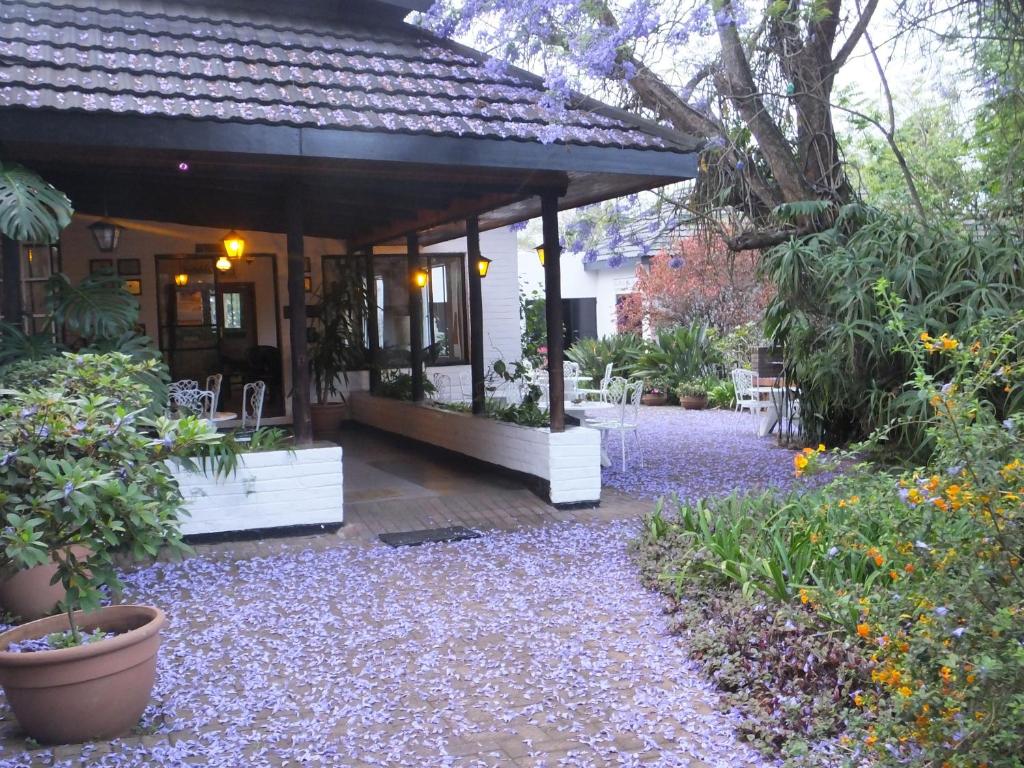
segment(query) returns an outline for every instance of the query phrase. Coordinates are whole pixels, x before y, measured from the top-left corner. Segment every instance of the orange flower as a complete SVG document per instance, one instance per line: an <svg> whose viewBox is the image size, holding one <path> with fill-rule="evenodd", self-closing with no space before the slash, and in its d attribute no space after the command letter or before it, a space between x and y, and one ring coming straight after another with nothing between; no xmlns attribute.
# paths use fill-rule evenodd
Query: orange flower
<svg viewBox="0 0 1024 768"><path fill-rule="evenodd" d="M952 670L946 666L942 666L940 669L939 675L944 682L949 683L952 678Z"/></svg>
<svg viewBox="0 0 1024 768"><path fill-rule="evenodd" d="M904 567L904 571L908 574L910 574L914 572L915 568L914 564L912 563L907 563Z"/></svg>
<svg viewBox="0 0 1024 768"><path fill-rule="evenodd" d="M898 581L899 577L899 572L893 569L889 572L890 577L893 582Z"/></svg>
<svg viewBox="0 0 1024 768"><path fill-rule="evenodd" d="M855 694L853 701L857 707L863 706L864 700L861 694Z"/></svg>
<svg viewBox="0 0 1024 768"><path fill-rule="evenodd" d="M869 624L865 623L859 623L856 627L856 631L859 636L863 638L869 637L870 633L870 628Z"/></svg>
<svg viewBox="0 0 1024 768"><path fill-rule="evenodd" d="M909 687L905 686L901 686L897 691L899 695L906 698L912 696L912 691Z"/></svg>

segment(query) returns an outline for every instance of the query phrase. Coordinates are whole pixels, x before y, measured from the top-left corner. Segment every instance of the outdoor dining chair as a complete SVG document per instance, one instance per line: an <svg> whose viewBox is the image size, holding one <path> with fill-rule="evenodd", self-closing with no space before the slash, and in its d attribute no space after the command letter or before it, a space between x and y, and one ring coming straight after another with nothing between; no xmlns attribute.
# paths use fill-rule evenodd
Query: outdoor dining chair
<svg viewBox="0 0 1024 768"><path fill-rule="evenodd" d="M215 397L213 392L196 388L184 388L176 391L172 396L172 402L179 414L185 412L202 419L213 419Z"/></svg>
<svg viewBox="0 0 1024 768"><path fill-rule="evenodd" d="M183 379L169 383L167 388L168 404L168 409L173 410L177 404L176 397L179 393L189 390L198 390L199 386L197 380Z"/></svg>
<svg viewBox="0 0 1024 768"><path fill-rule="evenodd" d="M216 413L219 405L219 399L223 375L220 373L216 373L208 376L206 382L206 389L214 394L212 413Z"/></svg>
<svg viewBox="0 0 1024 768"><path fill-rule="evenodd" d="M432 382L434 387L434 391L431 395L430 399L436 402L447 402L452 400L452 383L451 378L448 374L440 373L435 373L432 377Z"/></svg>
<svg viewBox="0 0 1024 768"><path fill-rule="evenodd" d="M598 388L578 388L577 393L585 397L590 396L596 396L596 400L603 401L608 384L612 377L613 363L608 363L605 368L604 374L599 384Z"/></svg>
<svg viewBox="0 0 1024 768"><path fill-rule="evenodd" d="M617 399L608 401L617 403L615 418L587 420L586 425L602 431L602 439L614 432L619 433L621 457L623 472L626 468L626 433L631 432L635 441L640 467L644 466L643 450L638 431L641 399L643 392L643 381L630 382L622 377L614 377L609 384L608 397Z"/></svg>
<svg viewBox="0 0 1024 768"><path fill-rule="evenodd" d="M260 428L263 406L266 393L266 385L264 381L260 380L244 384L243 390L241 414L241 430L256 430Z"/></svg>

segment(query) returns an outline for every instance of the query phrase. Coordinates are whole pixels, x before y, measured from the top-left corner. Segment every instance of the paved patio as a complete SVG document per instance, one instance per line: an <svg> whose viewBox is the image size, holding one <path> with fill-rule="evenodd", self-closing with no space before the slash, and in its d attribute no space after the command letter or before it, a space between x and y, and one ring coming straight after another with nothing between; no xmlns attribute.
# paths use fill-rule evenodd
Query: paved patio
<svg viewBox="0 0 1024 768"><path fill-rule="evenodd" d="M373 431L355 430L340 436L345 449L347 524L336 534L198 546L197 556L180 563L158 563L130 574L127 599L159 605L169 613L154 700L138 733L116 742L44 748L25 742L0 698L0 766L354 766L743 766L761 763L733 734L730 720L666 626L659 599L641 587L626 550L650 504L609 488L599 509L554 510L513 478L416 448ZM376 533L463 524L486 534L474 541L393 550L376 542Z"/></svg>

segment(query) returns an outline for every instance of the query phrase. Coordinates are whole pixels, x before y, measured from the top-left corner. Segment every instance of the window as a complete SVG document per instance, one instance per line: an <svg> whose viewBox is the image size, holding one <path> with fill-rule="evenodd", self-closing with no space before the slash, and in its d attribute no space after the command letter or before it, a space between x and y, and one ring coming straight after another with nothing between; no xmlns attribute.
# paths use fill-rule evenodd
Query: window
<svg viewBox="0 0 1024 768"><path fill-rule="evenodd" d="M49 278L60 271L60 254L57 246L29 244L20 244L20 266L22 287L21 300L23 316L19 318L2 318L7 322L20 326L29 334L41 333L47 330L49 315L47 308ZM0 276L0 286L2 286L2 276Z"/></svg>
<svg viewBox="0 0 1024 768"><path fill-rule="evenodd" d="M224 322L223 328L226 330L242 330L242 298L240 293L235 291L223 291L223 300Z"/></svg>
<svg viewBox="0 0 1024 768"><path fill-rule="evenodd" d="M416 320L421 324L425 363L432 365L465 363L468 355L468 337L465 286L465 254L423 254L423 262L429 276L429 283L422 290L422 315ZM406 255L374 255L373 260L377 310L370 315L375 319L379 344L377 357L380 367L407 367L410 363L411 320L409 310L410 277ZM323 261L324 285L357 281L361 287L365 284L365 261L360 257L324 256ZM364 340L368 334L365 318L361 317L356 321Z"/></svg>

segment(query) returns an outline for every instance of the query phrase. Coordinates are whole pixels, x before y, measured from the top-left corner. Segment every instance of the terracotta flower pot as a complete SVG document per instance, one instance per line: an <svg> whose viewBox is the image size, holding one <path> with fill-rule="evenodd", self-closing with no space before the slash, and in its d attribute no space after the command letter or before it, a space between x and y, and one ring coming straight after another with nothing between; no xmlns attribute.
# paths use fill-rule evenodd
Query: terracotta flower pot
<svg viewBox="0 0 1024 768"><path fill-rule="evenodd" d="M641 402L643 405L654 406L664 406L667 402L667 394L663 393L657 394L649 393L641 394Z"/></svg>
<svg viewBox="0 0 1024 768"><path fill-rule="evenodd" d="M98 629L120 633L112 638L71 648L32 652L11 652L6 649L13 643L41 637L70 628L67 616L62 614L21 625L0 635L0 683L19 723L29 736L47 744L75 743L95 739L106 740L125 735L137 724L150 698L155 679L156 655L160 640L159 632L166 622L166 616L158 607L123 605L106 607L91 613L76 612L77 622L84 633Z"/></svg>
<svg viewBox="0 0 1024 768"><path fill-rule="evenodd" d="M680 403L683 408L691 410L701 410L706 408L708 404L708 397L701 397L685 396L680 398Z"/></svg>
<svg viewBox="0 0 1024 768"><path fill-rule="evenodd" d="M50 584L58 569L55 562L15 572L0 582L0 605L8 613L25 621L33 620L55 613L58 609L57 603L66 596L62 583ZM80 546L75 546L70 549L80 560L88 557L90 549Z"/></svg>
<svg viewBox="0 0 1024 768"><path fill-rule="evenodd" d="M327 403L322 405L313 403L310 407L310 417L314 435L332 435L340 430L342 422L348 414L348 405L344 403Z"/></svg>

